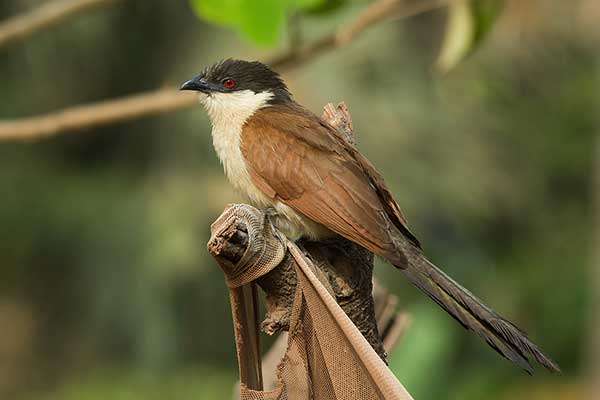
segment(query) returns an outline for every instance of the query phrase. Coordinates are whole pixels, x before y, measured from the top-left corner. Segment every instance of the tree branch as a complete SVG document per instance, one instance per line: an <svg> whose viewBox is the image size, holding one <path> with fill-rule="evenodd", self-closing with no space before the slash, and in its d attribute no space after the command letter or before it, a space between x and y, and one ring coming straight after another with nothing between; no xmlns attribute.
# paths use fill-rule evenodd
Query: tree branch
<svg viewBox="0 0 600 400"><path fill-rule="evenodd" d="M38 116L0 122L0 140L31 140L50 136L64 132L72 131L163 113L190 106L196 103L196 97L186 93L182 93L175 89L166 88L106 101L71 107L63 110ZM324 53L346 45L367 29L389 18L411 16L444 6L449 0L425 0L417 1L395 0L378 0L365 8L355 19L332 32L301 47L274 58L268 64L280 71L285 71L303 64Z"/></svg>
<svg viewBox="0 0 600 400"><path fill-rule="evenodd" d="M120 121L130 120L144 116L164 113L197 103L197 97L190 94L167 88L154 91L136 95L84 105L67 108L61 111L39 116L4 122L0 123L0 140L14 139L27 140L49 136L59 133L98 126Z"/></svg>
<svg viewBox="0 0 600 400"><path fill-rule="evenodd" d="M275 65L279 68L291 68L299 65L326 51L342 47L348 44L369 28L392 18L399 19L408 17L434 10L443 7L453 0L380 0L372 3L363 10L355 19L348 23L341 26L335 31L309 43L299 49L287 53L275 58L271 61L271 65Z"/></svg>
<svg viewBox="0 0 600 400"><path fill-rule="evenodd" d="M0 48L12 42L24 39L36 32L55 25L68 18L92 8L108 4L117 0L54 0L46 3L33 10L17 16L8 19L0 24Z"/></svg>

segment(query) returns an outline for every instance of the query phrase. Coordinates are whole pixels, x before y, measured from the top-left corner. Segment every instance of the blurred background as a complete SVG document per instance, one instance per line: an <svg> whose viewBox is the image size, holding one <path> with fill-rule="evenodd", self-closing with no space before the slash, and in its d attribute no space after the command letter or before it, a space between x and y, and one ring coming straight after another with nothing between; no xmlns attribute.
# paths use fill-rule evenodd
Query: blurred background
<svg viewBox="0 0 600 400"><path fill-rule="evenodd" d="M227 183L211 146L209 121L200 106L174 107L167 112L98 125L55 129L55 135L24 140L11 130L15 121L71 107L162 88L174 88L212 62L227 57L268 60L346 25L373 3L365 0L207 1L105 0L24 38L0 45L0 153L0 398L52 400L134 399L229 399L237 373L228 297L223 275L206 250L210 224L228 203L241 200ZM403 280L394 268L379 261L375 272L412 315L413 323L391 358L391 368L416 399L600 399L600 342L600 248L600 81L600 3L595 0L532 0L460 1L409 17L383 19L346 44L313 55L281 70L297 100L319 114L324 103L344 100L350 108L361 151L379 168L430 257L453 277L528 332L564 369L561 377L540 370L533 378L506 362ZM52 1L4 0L0 4L0 33L7 18L34 10Z"/></svg>

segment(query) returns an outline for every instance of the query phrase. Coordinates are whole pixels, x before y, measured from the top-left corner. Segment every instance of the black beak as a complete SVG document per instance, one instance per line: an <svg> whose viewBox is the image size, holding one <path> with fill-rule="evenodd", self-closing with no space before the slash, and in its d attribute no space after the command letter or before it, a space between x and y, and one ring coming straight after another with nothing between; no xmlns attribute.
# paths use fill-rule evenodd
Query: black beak
<svg viewBox="0 0 600 400"><path fill-rule="evenodd" d="M185 82L181 85L180 90L190 90L199 91L205 93L209 93L211 90L210 85L207 81L203 79L203 75L199 75Z"/></svg>

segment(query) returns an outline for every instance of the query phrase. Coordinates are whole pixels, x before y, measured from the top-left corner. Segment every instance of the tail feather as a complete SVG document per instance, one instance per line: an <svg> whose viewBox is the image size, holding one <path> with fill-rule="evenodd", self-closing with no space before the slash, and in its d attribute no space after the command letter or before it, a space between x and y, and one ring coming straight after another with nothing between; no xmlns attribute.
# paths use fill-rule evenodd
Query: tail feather
<svg viewBox="0 0 600 400"><path fill-rule="evenodd" d="M527 338L526 334L517 327L488 307L480 300L453 280L424 257L419 249L413 248L404 254L408 257L408 266L401 266L400 269L413 284L424 292L467 329L472 331L482 338L495 350L500 354L518 365L531 374L533 369L529 361L529 356L551 372L560 372L560 367Z"/></svg>

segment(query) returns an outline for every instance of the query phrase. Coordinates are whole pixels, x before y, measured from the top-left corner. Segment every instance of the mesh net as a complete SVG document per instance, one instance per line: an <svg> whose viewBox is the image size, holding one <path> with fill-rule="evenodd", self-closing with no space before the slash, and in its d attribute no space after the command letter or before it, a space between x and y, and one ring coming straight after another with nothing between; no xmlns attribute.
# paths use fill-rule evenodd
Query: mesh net
<svg viewBox="0 0 600 400"><path fill-rule="evenodd" d="M243 223L248 233L248 248L237 265L224 268L232 294L241 285L248 283L271 270L281 261L287 250L295 258L298 282L295 293L286 350L276 370L275 388L271 390L252 390L242 383L240 387L240 398L244 400L289 400L396 399L412 399L317 277L319 271L305 255L291 242L279 235L256 209L243 205L232 205L213 225L213 229L222 231ZM239 318L241 305L235 303L233 295L232 304L236 333L250 322ZM238 359L244 358L242 352L245 347L239 343L241 336L236 334Z"/></svg>
<svg viewBox="0 0 600 400"><path fill-rule="evenodd" d="M284 244L286 239L269 223L265 223L266 219L265 215L254 208L243 204L230 204L216 221L211 226L211 231L217 231L225 229L235 230L238 226L243 225L247 232L247 248L239 262L234 265L228 265L224 268L227 284L230 288L239 287L264 275L277 266L284 258L286 251ZM223 237L222 234L216 237Z"/></svg>
<svg viewBox="0 0 600 400"><path fill-rule="evenodd" d="M240 392L242 400L282 399L411 399L410 396L349 319L317 278L309 261L293 244L289 243L290 251L298 263L297 272L299 278L286 352L277 369L276 389L268 391L259 391L251 390L242 385Z"/></svg>

